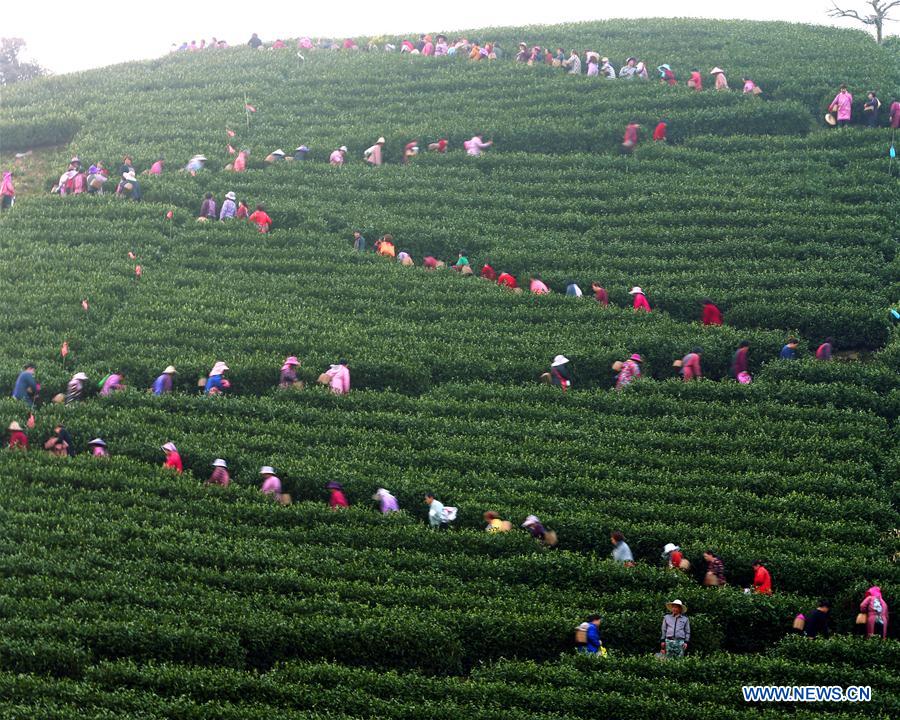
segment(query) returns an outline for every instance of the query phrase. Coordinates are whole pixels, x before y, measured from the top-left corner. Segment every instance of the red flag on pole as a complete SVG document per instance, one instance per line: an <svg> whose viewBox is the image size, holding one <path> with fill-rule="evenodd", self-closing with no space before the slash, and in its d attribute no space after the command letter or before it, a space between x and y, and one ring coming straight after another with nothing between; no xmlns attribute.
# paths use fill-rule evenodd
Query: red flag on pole
<svg viewBox="0 0 900 720"><path fill-rule="evenodd" d="M64 359L69 353L69 347L67 341L64 341L61 347L61 355Z"/></svg>
<svg viewBox="0 0 900 720"><path fill-rule="evenodd" d="M245 109L250 112L256 112L256 108L249 104L245 104Z"/></svg>
<svg viewBox="0 0 900 720"><path fill-rule="evenodd" d="M235 132L227 128L226 129L226 134L230 137L232 138L235 137Z"/></svg>

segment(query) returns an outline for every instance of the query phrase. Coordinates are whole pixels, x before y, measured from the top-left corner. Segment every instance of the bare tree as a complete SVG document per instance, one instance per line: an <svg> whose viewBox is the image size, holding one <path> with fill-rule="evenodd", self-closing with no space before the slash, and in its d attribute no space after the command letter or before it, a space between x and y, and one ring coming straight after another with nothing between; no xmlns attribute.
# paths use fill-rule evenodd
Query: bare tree
<svg viewBox="0 0 900 720"><path fill-rule="evenodd" d="M873 26L875 29L877 42L881 44L883 40L883 24L894 19L887 16L889 11L894 8L900 6L900 0L868 0L865 4L873 9L871 14L861 14L855 10L840 9L836 2L832 2L833 7L828 13L830 17L854 19L868 26Z"/></svg>

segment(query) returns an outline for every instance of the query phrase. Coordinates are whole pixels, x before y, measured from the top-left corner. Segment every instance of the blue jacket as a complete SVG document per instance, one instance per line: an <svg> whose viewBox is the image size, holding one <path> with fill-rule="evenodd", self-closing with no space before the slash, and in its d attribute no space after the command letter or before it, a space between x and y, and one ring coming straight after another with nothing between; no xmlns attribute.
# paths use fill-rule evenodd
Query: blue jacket
<svg viewBox="0 0 900 720"><path fill-rule="evenodd" d="M205 386L205 393L209 393L214 388L220 391L224 391L223 380L222 375L210 375Z"/></svg>
<svg viewBox="0 0 900 720"><path fill-rule="evenodd" d="M22 371L17 378L12 395L13 398L23 401L30 406L32 406L37 392L37 386L33 373Z"/></svg>
<svg viewBox="0 0 900 720"><path fill-rule="evenodd" d="M780 359L787 359L792 360L797 359L797 354L795 349L785 345L782 349L780 353Z"/></svg>
<svg viewBox="0 0 900 720"><path fill-rule="evenodd" d="M602 643L602 641L599 629L594 623L589 623L586 635L586 644L584 647L584 652L589 653L598 653Z"/></svg>

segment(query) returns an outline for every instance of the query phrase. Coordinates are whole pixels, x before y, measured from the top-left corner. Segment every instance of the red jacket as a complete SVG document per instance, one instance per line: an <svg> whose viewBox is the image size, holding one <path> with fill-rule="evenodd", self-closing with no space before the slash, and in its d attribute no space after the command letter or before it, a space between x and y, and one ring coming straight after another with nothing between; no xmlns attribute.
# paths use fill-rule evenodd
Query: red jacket
<svg viewBox="0 0 900 720"><path fill-rule="evenodd" d="M713 303L706 303L703 308L703 312L702 321L703 325L716 325L721 326L723 323L722 315L719 309Z"/></svg>
<svg viewBox="0 0 900 720"><path fill-rule="evenodd" d="M183 471L183 467L181 458L179 453L174 452L168 454L163 466L165 468L173 468L180 475Z"/></svg>
<svg viewBox="0 0 900 720"><path fill-rule="evenodd" d="M667 126L665 122L660 122L654 130L653 135L653 141L661 141L666 140Z"/></svg>
<svg viewBox="0 0 900 720"><path fill-rule="evenodd" d="M496 280L497 276L496 272L489 264L485 264L481 270L481 277L488 280L492 281Z"/></svg>
<svg viewBox="0 0 900 720"><path fill-rule="evenodd" d="M636 310L643 310L649 312L651 311L651 309L645 295L641 293L634 294L633 309Z"/></svg>
<svg viewBox="0 0 900 720"><path fill-rule="evenodd" d="M498 285L509 288L514 289L518 286L515 278L508 273L503 272L505 273L501 273L497 280Z"/></svg>
<svg viewBox="0 0 900 720"><path fill-rule="evenodd" d="M602 288L597 288L594 292L595 300L599 303L604 306L608 306L608 295L606 289Z"/></svg>
<svg viewBox="0 0 900 720"><path fill-rule="evenodd" d="M344 494L341 490L333 489L330 496L329 505L331 509L344 508L348 508L349 504Z"/></svg>
<svg viewBox="0 0 900 720"><path fill-rule="evenodd" d="M28 441L27 437L23 431L11 431L8 446L10 448L20 447L23 449L27 449L28 445Z"/></svg>
<svg viewBox="0 0 900 720"><path fill-rule="evenodd" d="M764 566L759 566L755 572L753 583L755 593L762 594L771 595L772 593L771 577L769 572Z"/></svg>

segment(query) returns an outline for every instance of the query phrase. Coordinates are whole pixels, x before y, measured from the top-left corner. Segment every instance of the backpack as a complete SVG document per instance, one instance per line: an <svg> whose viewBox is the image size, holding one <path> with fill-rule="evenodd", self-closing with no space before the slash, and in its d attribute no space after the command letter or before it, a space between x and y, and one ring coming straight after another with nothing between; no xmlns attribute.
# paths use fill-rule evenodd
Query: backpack
<svg viewBox="0 0 900 720"><path fill-rule="evenodd" d="M583 622L575 628L574 632L575 636L575 646L585 646L587 643L587 634L589 623Z"/></svg>

